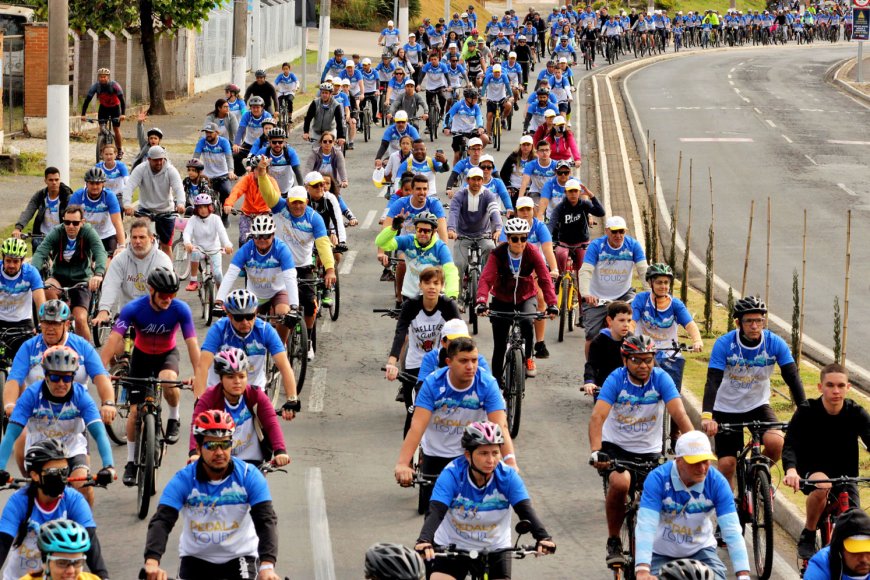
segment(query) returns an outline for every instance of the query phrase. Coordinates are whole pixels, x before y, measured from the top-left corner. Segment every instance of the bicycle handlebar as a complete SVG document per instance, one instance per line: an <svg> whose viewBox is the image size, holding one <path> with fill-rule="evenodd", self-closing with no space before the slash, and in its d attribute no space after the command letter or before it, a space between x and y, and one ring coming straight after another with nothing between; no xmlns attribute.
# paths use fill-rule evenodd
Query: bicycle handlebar
<svg viewBox="0 0 870 580"><path fill-rule="evenodd" d="M818 484L822 484L827 483L833 486L851 484L859 484L870 485L870 477L863 477L841 476L840 477L823 479L808 479L801 478L799 481L800 485L805 485L814 486Z"/></svg>
<svg viewBox="0 0 870 580"><path fill-rule="evenodd" d="M513 320L542 320L546 318L548 314L537 312L532 313L514 312L505 312L489 310L485 316L493 318L499 318Z"/></svg>
<svg viewBox="0 0 870 580"><path fill-rule="evenodd" d="M115 375L110 375L110 380L112 381L136 383L147 384L160 384L172 388L180 388L178 389L192 388L193 384L191 380L183 380L185 381L161 379L154 377L135 377Z"/></svg>
<svg viewBox="0 0 870 580"><path fill-rule="evenodd" d="M456 548L454 544L444 547L433 547L436 557L449 558L453 558L466 557L473 560L499 554L509 553L511 559L523 559L529 556L541 556L548 555L548 553L538 553L537 546L529 545L524 545L501 549L493 550L467 550ZM556 552L554 548L550 553Z"/></svg>
<svg viewBox="0 0 870 580"><path fill-rule="evenodd" d="M373 309L372 312L382 314L382 316L398 319L402 309Z"/></svg>
<svg viewBox="0 0 870 580"><path fill-rule="evenodd" d="M750 432L755 433L763 430L776 429L786 429L790 423L784 422L752 421L748 422L719 423L719 432L730 432L741 431L745 428L750 430Z"/></svg>

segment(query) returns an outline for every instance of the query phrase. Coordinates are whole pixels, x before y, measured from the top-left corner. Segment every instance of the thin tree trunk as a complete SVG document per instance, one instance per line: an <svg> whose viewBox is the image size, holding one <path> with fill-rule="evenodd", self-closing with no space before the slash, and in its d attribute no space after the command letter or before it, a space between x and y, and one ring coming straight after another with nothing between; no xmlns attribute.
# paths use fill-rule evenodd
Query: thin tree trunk
<svg viewBox="0 0 870 580"><path fill-rule="evenodd" d="M156 115L167 115L164 99L162 81L156 47L156 38L154 29L152 0L139 0L140 24L140 30L143 53L147 74L150 101L149 114Z"/></svg>

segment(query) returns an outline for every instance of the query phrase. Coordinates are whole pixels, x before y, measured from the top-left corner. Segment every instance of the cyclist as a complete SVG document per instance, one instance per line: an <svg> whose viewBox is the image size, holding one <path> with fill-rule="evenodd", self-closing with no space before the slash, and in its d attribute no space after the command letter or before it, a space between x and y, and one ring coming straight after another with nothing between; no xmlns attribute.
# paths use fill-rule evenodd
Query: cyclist
<svg viewBox="0 0 870 580"><path fill-rule="evenodd" d="M241 174L241 160L248 156L258 142L263 133L263 121L272 120L271 116L265 109L265 100L259 96L253 96L248 102L249 110L241 115L238 129L235 134L232 147L235 163L235 174Z"/></svg>
<svg viewBox="0 0 870 580"><path fill-rule="evenodd" d="M509 193L505 184L501 178L496 176L495 166L495 162L492 155L481 155L478 167L483 173L483 182L482 187L491 191L496 195L500 202L499 206L501 213L506 213L508 217L512 217L513 213L513 204Z"/></svg>
<svg viewBox="0 0 870 580"><path fill-rule="evenodd" d="M373 69L371 59L365 57L361 62L362 70L359 71L363 81L363 97L359 108L364 109L368 103L373 119L375 114L381 114L378 110L378 98L380 94L377 71Z"/></svg>
<svg viewBox="0 0 870 580"><path fill-rule="evenodd" d="M426 177L429 185L427 195L433 197L437 196L436 182L436 173L444 173L450 170L448 159L442 150L436 150L435 156L427 156L426 142L421 139L417 139L412 142L411 149L411 155L398 165L403 171L412 172L416 175L422 175Z"/></svg>
<svg viewBox="0 0 870 580"><path fill-rule="evenodd" d="M204 165L199 159L193 158L186 163L187 176L183 179L182 183L185 193L185 216L191 216L194 212L194 199L201 193L209 194L211 197L211 190L208 179L202 175Z"/></svg>
<svg viewBox="0 0 870 580"><path fill-rule="evenodd" d="M17 238L7 238L0 247L2 257L2 275L0 275L0 335L4 329L16 328L34 333L32 311L34 307L38 310L45 301L45 292L42 279L37 269L25 261L27 251L26 242ZM29 337L26 333L3 339L5 358L13 359L24 341Z"/></svg>
<svg viewBox="0 0 870 580"><path fill-rule="evenodd" d="M483 145L488 144L489 140L484 131L481 112L478 102L478 92L473 88L468 88L463 91L463 100L455 102L444 117L443 133L448 136L453 136L452 147L454 154L454 167L462 157L462 152L465 148L467 139L474 137L480 138Z"/></svg>
<svg viewBox="0 0 870 580"><path fill-rule="evenodd" d="M44 182L46 186L34 193L15 225L12 236L18 238L28 223L33 219L32 238L32 247L34 252L44 236L60 223L72 192L69 186L61 182L59 169L49 166L44 171Z"/></svg>
<svg viewBox="0 0 870 580"><path fill-rule="evenodd" d="M84 210L84 219L90 227L94 228L101 240L107 255L107 267L115 253L126 246L126 240L122 220L121 211L116 193L105 188L107 178L105 172L97 167L93 167L84 174L85 187L74 192L69 201L70 205L80 205Z"/></svg>
<svg viewBox="0 0 870 580"><path fill-rule="evenodd" d="M245 350L229 347L219 352L213 359L213 366L220 382L206 390L196 403L193 416L212 410L226 411L232 417L236 427L233 436L232 455L256 466L268 461L279 467L289 464L291 459L287 453L285 441L270 398L263 390L248 383L249 362ZM285 418L292 420L301 407L297 398L293 403L288 401ZM188 463L198 460L195 436L191 433Z"/></svg>
<svg viewBox="0 0 870 580"><path fill-rule="evenodd" d="M102 576L90 573L82 572L86 558L86 552L91 549L92 541L88 536L87 530L77 523L67 519L57 519L42 525L38 530L39 535L37 543L41 559L41 563L38 570L32 570L30 574L23 575L20 580L38 580L44 578L48 580L62 579L77 580L100 580L100 578L108 578L108 572L103 572Z"/></svg>
<svg viewBox="0 0 870 580"><path fill-rule="evenodd" d="M843 476L854 477L859 476L858 437L867 445L870 441L870 414L848 396L851 387L847 370L841 365L834 363L826 366L821 370L818 387L821 397L807 400L807 405L799 406L789 424L782 453L783 468L785 472L783 483L796 491L801 490L806 496L806 522L798 542L798 556L809 561L816 551L817 525L823 513L832 489L830 484L822 483L817 486L808 485L801 487L800 479L825 479ZM836 488L833 493L845 491L849 494L850 507L861 507L857 488L853 483Z"/></svg>
<svg viewBox="0 0 870 580"><path fill-rule="evenodd" d="M238 225L239 233L238 242L241 248L249 238L249 232L252 221L257 215L266 215L270 213L269 207L263 197L264 188L274 189L280 195L278 182L270 173L271 161L266 156L258 155L252 155L244 161L249 171L237 181L230 195L224 202L223 212L225 216L229 215L240 198L243 199Z"/></svg>
<svg viewBox="0 0 870 580"><path fill-rule="evenodd" d="M58 299L62 293L55 288L65 287L69 288L67 293L77 331L87 341L91 340L90 328L88 324L88 313L91 300L91 292L98 289L103 280L106 264L106 251L96 231L89 225L84 222L84 211L82 205L68 205L63 216L63 225L58 226L48 233L34 254L31 263L38 271L42 271L48 261L52 260L52 269L45 281L47 299ZM87 283L84 287L71 288L80 283Z"/></svg>
<svg viewBox="0 0 870 580"><path fill-rule="evenodd" d="M107 270L98 307L99 311L92 321L94 325L108 321L111 311L116 304L123 305L147 293L147 286L146 282L148 273L158 267L173 269L172 260L166 254L158 249L146 219L138 218L131 223L128 246L112 262Z"/></svg>
<svg viewBox="0 0 870 580"><path fill-rule="evenodd" d="M232 146L227 138L220 136L218 126L214 123L206 123L203 128L204 136L199 139L194 149L194 159L199 160L203 166L202 173L208 180L211 188L217 193L221 206L225 205L225 201L230 194L232 189L230 181L234 181L238 178L234 171L234 164ZM225 225L227 225L227 217L223 216Z"/></svg>
<svg viewBox="0 0 870 580"><path fill-rule="evenodd" d="M137 120L137 137L139 149L131 167L131 171L146 160L149 149L154 146L160 145L164 135L161 129L157 127L152 127L146 131L145 124L147 117L146 111L143 108L138 115Z"/></svg>
<svg viewBox="0 0 870 580"><path fill-rule="evenodd" d="M65 480L69 473L68 449L60 440L48 438L32 445L24 457L25 473L33 481L25 487L15 492L8 500L0 518L0 563L8 561L3 574L4 579L16 580L29 573L38 578L37 572L41 565L39 554L39 527L53 521L55 526L65 528L72 524L80 526L81 537L90 541L90 546L80 548L80 565L87 560L89 569L95 572L94 578L109 578L101 552L94 519L89 505L78 491L67 487Z"/></svg>
<svg viewBox="0 0 870 580"><path fill-rule="evenodd" d="M575 179L570 179L565 186L565 198L554 207L549 219L548 225L555 247L555 254L560 272L564 272L570 255L575 269L579 269L583 262L586 251L585 247L589 242L589 216L604 217L605 211L595 194ZM557 173L566 169L558 169Z"/></svg>
<svg viewBox="0 0 870 580"><path fill-rule="evenodd" d="M420 138L419 133L415 127L409 124L409 115L406 110L396 107L393 119L394 123L387 128L384 133L379 147L375 156L375 168L380 168L383 164L382 158L393 153L399 149L399 141L406 136L410 136L412 141ZM394 110L391 105L390 111ZM388 118L389 116L393 113L388 113Z"/></svg>
<svg viewBox="0 0 870 580"><path fill-rule="evenodd" d="M123 195L125 213L129 216L135 215L132 198L134 189L139 188L139 205L137 211L148 215L154 222L161 248L167 255L171 255L171 246L175 225L175 216L172 212L184 213L184 189L179 172L167 159L166 150L159 146L152 146L148 152L148 164L144 163L133 170Z"/></svg>
<svg viewBox="0 0 870 580"><path fill-rule="evenodd" d="M501 107L501 115L502 129L507 129L507 119L510 115L513 107L512 87L509 79L507 75L502 75L502 64L495 64L492 69L492 75L484 77L482 93L487 102L487 112L486 133L491 133L493 120L498 107Z"/></svg>
<svg viewBox="0 0 870 580"><path fill-rule="evenodd" d="M291 72L290 63L286 62L281 64L282 72L274 79L274 86L276 90L277 102L276 114L284 104L287 110L287 118L288 122L292 119L294 98L299 86L299 81L295 74Z"/></svg>
<svg viewBox="0 0 870 580"><path fill-rule="evenodd" d="M286 195L290 188L302 183L301 162L297 152L287 142L287 132L279 126L269 130L265 135L268 144L254 153L269 159L269 173L276 179L281 195Z"/></svg>
<svg viewBox="0 0 870 580"><path fill-rule="evenodd" d="M418 375L418 383L420 384L433 372L438 369L446 366L446 356L449 345L457 338L471 338L467 324L460 318L455 318L445 322L441 329L440 338L440 348L433 348L423 356ZM479 353L478 358L478 364L479 368L491 374L490 366L483 355Z"/></svg>
<svg viewBox="0 0 870 580"><path fill-rule="evenodd" d="M675 451L676 458L652 470L645 480L637 518L635 549L635 571L637 580L646 580L655 576L667 579L667 563L687 558L703 563L713 573L706 578L726 579L727 569L717 553L717 543L711 516L714 512L738 580L749 580L749 559L743 536L743 527L737 514L733 495L727 480L710 462L716 460L707 437L701 431L685 432L678 440Z"/></svg>
<svg viewBox="0 0 870 580"><path fill-rule="evenodd" d="M231 255L233 251L233 246L219 217L213 214L214 208L214 203L210 195L202 193L193 198L194 214L188 221L182 236L185 249L189 255L191 269L189 282L186 288L188 292L196 291L200 288L198 278L200 262L207 258L211 263L213 279L216 284L220 285L223 276L221 252Z"/></svg>
<svg viewBox="0 0 870 580"><path fill-rule="evenodd" d="M241 117L247 110L247 106L244 100L240 96L240 88L236 85L231 83L225 86L225 94L230 113L235 117L237 122L241 119Z"/></svg>
<svg viewBox="0 0 870 580"><path fill-rule="evenodd" d="M149 294L138 298L123 306L101 353L103 364L108 367L113 357L122 352L124 336L131 327L135 330L134 345L130 360L129 376L135 378L157 378L169 381L177 380L179 371L179 351L176 345L176 332L180 327L187 349L192 368L196 369L199 357L199 347L190 308L184 301L176 298L180 284L178 276L171 270L159 266L149 273L147 280ZM137 385L130 385L128 395L130 410L127 421L127 461L122 482L128 486L136 485L137 466L135 462L137 447L137 405L143 402L144 390ZM168 406L168 418L165 434L165 441L172 446L178 441L180 429L179 388L163 388L163 394Z"/></svg>
<svg viewBox="0 0 870 580"><path fill-rule="evenodd" d="M341 104L333 96L333 84L329 82L322 82L320 86L320 98L312 101L306 113L303 126L303 140L319 143L322 133L332 133L335 138L339 147L343 146L345 139L345 126Z"/></svg>
<svg viewBox="0 0 870 580"><path fill-rule="evenodd" d="M377 41L379 45L383 46L385 50L393 51L397 48L401 46L400 39L400 32L394 25L394 21L390 20L387 23L387 27L382 30Z"/></svg>
<svg viewBox="0 0 870 580"><path fill-rule="evenodd" d="M110 80L111 74L110 68L98 68L97 75L97 82L90 87L82 105L81 114L81 119L85 121L88 108L92 99L96 96L99 105L98 112L98 119L101 123L111 123L115 141L119 151L118 159L123 157L122 137L120 129L121 122L126 119L126 105L123 91L121 87L116 81Z"/></svg>
<svg viewBox="0 0 870 580"><path fill-rule="evenodd" d="M605 507L608 531L606 563L609 567L625 564L622 542L619 535L625 515L625 507L630 485L630 473L609 469L609 459L645 462L658 460L661 456L663 412L665 407L684 434L693 429L673 381L666 372L655 367L655 345L651 338L636 335L626 337L620 349L624 366L612 372L604 382L593 409L588 431L591 450L590 462L608 481ZM638 559L639 562L649 563L649 560Z"/></svg>
<svg viewBox="0 0 870 580"><path fill-rule="evenodd" d="M483 186L484 172L478 166L469 170L467 177L468 185L456 192L451 203L447 226L449 239L454 240L453 250L454 258L460 279L464 279L468 262L468 253L472 244L471 240L457 238L488 238L479 240L481 268L485 267L486 262L498 239L502 226L498 195ZM488 162L492 166L492 161Z"/></svg>
<svg viewBox="0 0 870 580"><path fill-rule="evenodd" d="M340 263L340 256L348 250L346 230L338 198L326 188L324 176L317 172L310 172L306 177L305 186L308 198L308 204L314 212L320 215L328 232L330 242L336 263Z"/></svg>
<svg viewBox="0 0 870 580"><path fill-rule="evenodd" d="M623 366L623 362L621 350L625 338L629 335L632 311L631 305L625 302L615 301L607 305L606 328L603 328L591 343L584 370L584 380L583 391L590 396L597 396L596 392L602 386L609 375L614 371Z"/></svg>
<svg viewBox="0 0 870 580"><path fill-rule="evenodd" d="M545 140L541 140L536 143L535 147L537 158L534 162L530 162L526 163L523 171L523 177L519 192L520 197L530 196L536 203L540 200L541 192L546 182L556 176L556 171L558 163L550 158L551 147L549 142Z"/></svg>
<svg viewBox="0 0 870 580"><path fill-rule="evenodd" d="M120 205L122 201L121 196L123 189L129 176L129 169L125 163L117 160L117 148L113 145L107 145L103 147L102 160L94 166L104 171L106 178L105 187L110 190L116 193Z"/></svg>
<svg viewBox="0 0 870 580"><path fill-rule="evenodd" d="M326 82L327 77L334 77L339 75L345 68L346 60L344 57L344 51L340 48L334 49L334 56L327 61L321 76L320 83Z"/></svg>
<svg viewBox="0 0 870 580"><path fill-rule="evenodd" d="M404 111L409 119L415 119L415 122L411 123L407 134L410 135L410 129L416 129L419 135L418 119L424 121L428 120L429 105L421 94L415 91L416 83L411 79L406 82L400 95L390 106L387 118L388 123L400 111ZM405 134L399 134L398 136L399 140Z"/></svg>
<svg viewBox="0 0 870 580"><path fill-rule="evenodd" d="M55 346L46 350L42 358L42 365L46 378L27 387L22 394L9 417L9 423L0 448L0 480L9 481L9 474L4 471L17 440L27 427L23 449L16 450L16 458L20 464L34 444L47 439L56 439L68 448L70 476L74 478L84 478L90 474L90 461L85 429L96 443L103 467L96 477L104 486L115 479L111 446L99 411L85 385L74 381L79 365L79 355L69 346ZM72 484L84 495L90 505L94 505L93 487L83 487L85 482L81 480Z"/></svg>
<svg viewBox="0 0 870 580"><path fill-rule="evenodd" d="M536 218L540 221L545 222L545 214L548 221L552 221L553 214L556 206L565 198L566 188L569 181L573 181L572 186L576 186L579 190L579 181L571 178L571 163L565 160L557 161L555 176L547 180L541 189L536 211ZM556 118L561 120L564 125L564 119L560 116Z"/></svg>
<svg viewBox="0 0 870 580"><path fill-rule="evenodd" d="M484 145L482 140L477 137L473 137L467 141L467 156L459 161L454 167L448 177L446 194L448 198L452 198L456 186L464 183L467 177L468 171L472 168L479 168L483 158L482 152Z"/></svg>
<svg viewBox="0 0 870 580"><path fill-rule="evenodd" d="M366 551L364 572L366 580L424 580L426 573L425 565L421 557L411 549L399 544L379 543L372 546Z"/></svg>
<svg viewBox="0 0 870 580"><path fill-rule="evenodd" d="M806 399L798 368L785 341L765 328L767 309L765 303L756 297L750 296L735 302L732 314L738 328L716 339L711 353L703 399L702 428L709 436L715 436L719 470L731 482L736 468L736 457L743 446L743 432L718 433L718 423L745 422L753 420L775 422L777 418L769 403L770 395L770 380L775 364L779 364L782 378L789 387L794 405L802 405ZM780 460L784 439L780 430L767 430L763 436L764 454L774 462Z"/></svg>
<svg viewBox="0 0 870 580"><path fill-rule="evenodd" d="M421 43L418 43L416 33L411 32L408 36L408 42L402 47L405 52L408 63L413 67L414 71L411 76L418 84L422 78L420 69L425 62L424 56L426 49Z"/></svg>
<svg viewBox="0 0 870 580"><path fill-rule="evenodd" d="M167 580L167 573L159 567L171 531L180 514L185 519L180 538L181 559L177 576L189 578L211 577L232 580L255 578L259 580L280 580L274 569L277 558L278 538L277 519L268 485L258 469L231 455L235 423L228 412L216 410L202 413L195 418L193 429L198 460L178 471L163 491L158 508L149 523L145 552L144 577L148 580Z"/></svg>
<svg viewBox="0 0 870 580"><path fill-rule="evenodd" d="M531 226L527 220L519 217L508 219L502 231L508 242L500 245L491 252L481 275L476 302L478 315L486 315L489 310L500 312L517 312L528 314L536 312L538 289L533 275L537 274L537 284L543 292L546 311L551 320L558 315L557 301L552 279L542 254L536 247L528 243ZM491 358L494 377L503 377L504 356L507 349L507 337L511 324L509 320L492 318L494 342L493 354ZM533 344L532 320L522 319L520 325L525 342L524 363L527 376L532 377L537 374L532 352Z"/></svg>
<svg viewBox="0 0 870 580"><path fill-rule="evenodd" d="M252 97L259 97L264 101L263 105L266 112L273 117L273 111L277 111L278 100L275 86L267 81L267 76L265 70L259 69L255 71L255 81L247 87L244 96L244 100L248 102L248 106L251 107Z"/></svg>
<svg viewBox="0 0 870 580"><path fill-rule="evenodd" d="M807 580L827 580L861 578L866 578L870 571L870 517L862 509L850 509L838 518L832 534L830 544L822 549L811 559L803 576Z"/></svg>
<svg viewBox="0 0 870 580"><path fill-rule="evenodd" d="M642 248L636 240L626 234L627 225L623 217L617 216L610 216L605 223L606 235L592 241L587 249L579 275L579 291L587 305L583 309L583 325L586 335L585 350L588 356L589 344L602 327L606 313L606 305L599 305L599 300L631 302L636 294L632 286L632 270L637 269L638 277L645 279L647 268L647 262Z"/></svg>
<svg viewBox="0 0 870 580"><path fill-rule="evenodd" d="M412 191L411 195L398 198L390 203L386 217L383 223L384 229L392 227L393 220L401 215L402 218L408 220L405 224L405 233L413 233L415 228L411 219L419 213L427 212L433 214L437 220L437 234L442 241L448 239L446 215L442 204L436 197L428 195L429 181L425 175L414 175L411 182Z"/></svg>
<svg viewBox="0 0 870 580"><path fill-rule="evenodd" d="M555 112L552 108L556 105L550 101L550 91L546 88L542 87L533 92L533 99L528 104L523 124L523 131L526 132L530 131L535 132L545 121L545 116L548 111L552 111L552 116L555 117Z"/></svg>
<svg viewBox="0 0 870 580"><path fill-rule="evenodd" d="M453 559L434 558L434 546L455 546L460 549L489 551L489 574L494 578L511 578L510 550L511 546L511 507L517 513L518 517L531 523L533 536L537 542L536 548L539 554L555 553L556 545L535 512L524 483L517 471L502 463L502 450L508 451L502 428L496 423L483 421L470 423L465 427L461 442L464 454L450 463L439 476L432 494L429 511L418 538L415 550L423 552L426 559L432 562L432 580L463 579L471 570L480 573L481 564L475 559L465 556ZM461 531L474 528L473 534Z"/></svg>

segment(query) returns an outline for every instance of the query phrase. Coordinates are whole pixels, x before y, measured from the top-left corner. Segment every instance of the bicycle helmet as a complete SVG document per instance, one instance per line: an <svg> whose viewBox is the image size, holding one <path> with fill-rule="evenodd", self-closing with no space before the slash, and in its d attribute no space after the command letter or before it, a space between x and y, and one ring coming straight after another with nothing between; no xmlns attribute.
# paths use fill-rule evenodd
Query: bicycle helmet
<svg viewBox="0 0 870 580"><path fill-rule="evenodd" d="M67 346L54 346L47 349L44 353L42 359L42 365L45 372L48 373L66 372L75 373L79 367L79 356L73 349Z"/></svg>
<svg viewBox="0 0 870 580"><path fill-rule="evenodd" d="M767 308L765 303L757 297L753 296L748 296L737 301L733 308L733 318L740 319L744 314L753 313L767 314Z"/></svg>
<svg viewBox="0 0 870 580"><path fill-rule="evenodd" d="M345 55L344 54L344 50L341 48L336 48L334 51L334 55L339 56Z"/></svg>
<svg viewBox="0 0 870 580"><path fill-rule="evenodd" d="M195 196L193 206L212 206L213 201L210 195L206 193L201 193Z"/></svg>
<svg viewBox="0 0 870 580"><path fill-rule="evenodd" d="M483 445L502 445L505 441L501 428L498 424L486 420L481 422L474 422L466 426L461 441L462 447L468 451L472 451Z"/></svg>
<svg viewBox="0 0 870 580"><path fill-rule="evenodd" d="M249 107L258 106L263 106L265 105L265 101L260 97L255 95L250 98L248 102Z"/></svg>
<svg viewBox="0 0 870 580"><path fill-rule="evenodd" d="M60 439L48 438L40 441L32 445L25 454L24 459L25 472L29 473L33 471L39 472L44 464L50 461L64 459L68 459L68 449Z"/></svg>
<svg viewBox="0 0 870 580"><path fill-rule="evenodd" d="M45 523L40 527L38 537L38 546L44 561L51 553L63 553L67 554L84 553L90 550L91 542L89 534L85 527L75 521L67 519L58 519Z"/></svg>
<svg viewBox="0 0 870 580"><path fill-rule="evenodd" d="M147 282L149 286L158 292L167 293L176 293L180 285L179 279L175 272L165 267L157 267L148 275Z"/></svg>
<svg viewBox="0 0 870 580"><path fill-rule="evenodd" d="M464 90L463 97L466 99L476 99L480 96L479 95L476 89L470 88Z"/></svg>
<svg viewBox="0 0 870 580"><path fill-rule="evenodd" d="M266 75L266 71L262 69L259 69L255 71L255 77L258 78L264 78L268 75Z"/></svg>
<svg viewBox="0 0 870 580"><path fill-rule="evenodd" d="M51 299L53 300L48 300L41 305L38 312L38 318L40 322L63 322L69 319L70 315L70 310L68 305L64 302L57 299Z"/></svg>
<svg viewBox="0 0 870 580"><path fill-rule="evenodd" d="M25 242L18 238L8 238L3 243L0 252L5 256L19 258L25 258L27 251L27 247Z"/></svg>
<svg viewBox="0 0 870 580"><path fill-rule="evenodd" d="M625 338L620 349L622 356L629 356L639 354L647 354L656 352L655 342L650 337L642 335L630 335Z"/></svg>
<svg viewBox="0 0 870 580"><path fill-rule="evenodd" d="M286 139L287 137L286 131L280 127L276 127L268 131L267 135L268 139Z"/></svg>
<svg viewBox="0 0 870 580"><path fill-rule="evenodd" d="M713 580L715 576L708 566L700 561L686 558L666 562L661 568L658 577L661 580Z"/></svg>
<svg viewBox="0 0 870 580"><path fill-rule="evenodd" d="M365 554L365 578L369 580L422 580L425 576L425 566L420 556L411 549L400 544L384 543L379 543L370 547Z"/></svg>
<svg viewBox="0 0 870 580"><path fill-rule="evenodd" d="M438 218L432 213L427 211L423 211L415 215L413 219L413 223L415 226L420 223L428 224L434 228L437 228L438 222Z"/></svg>
<svg viewBox="0 0 870 580"><path fill-rule="evenodd" d="M219 376L228 375L249 371L249 362L248 357L244 350L230 347L222 350L214 356L214 370Z"/></svg>
<svg viewBox="0 0 870 580"><path fill-rule="evenodd" d="M276 230L275 222L271 215L256 215L251 223L250 230L250 234L255 236L258 235L265 235L274 234Z"/></svg>
<svg viewBox="0 0 870 580"><path fill-rule="evenodd" d="M187 162L186 167L189 168L193 168L201 172L204 168L204 164L200 159L192 158Z"/></svg>
<svg viewBox="0 0 870 580"><path fill-rule="evenodd" d="M255 313L258 307L258 301L256 295L246 289L238 289L229 293L224 303L224 307L225 311L232 315L239 314L250 314Z"/></svg>
<svg viewBox="0 0 870 580"><path fill-rule="evenodd" d="M154 135L162 139L164 135L162 131L162 130L157 127L152 127L152 128L148 130L146 136L150 136Z"/></svg>
<svg viewBox="0 0 870 580"><path fill-rule="evenodd" d="M193 429L194 436L201 437L209 436L218 437L232 437L235 427L235 425L231 415L225 411L217 410L209 410L201 413L195 418Z"/></svg>
<svg viewBox="0 0 870 580"><path fill-rule="evenodd" d="M236 85L231 83L225 86L225 92L238 93L240 92L240 88Z"/></svg>
<svg viewBox="0 0 870 580"><path fill-rule="evenodd" d="M262 156L258 155L250 155L243 160L243 164L247 169L252 171L259 165L261 160L262 160Z"/></svg>
<svg viewBox="0 0 870 580"><path fill-rule="evenodd" d="M541 87L543 88L538 88L536 91L536 96L541 97L541 96L548 97L549 95L549 90L546 90L548 89Z"/></svg>
<svg viewBox="0 0 870 580"><path fill-rule="evenodd" d="M320 91L327 91L332 92L333 90L333 84L330 82L324 82L320 84Z"/></svg>
<svg viewBox="0 0 870 580"><path fill-rule="evenodd" d="M98 77L100 75L111 75L111 71L109 68L103 67L98 69L97 73Z"/></svg>
<svg viewBox="0 0 870 580"><path fill-rule="evenodd" d="M88 169L84 175L84 181L87 183L102 183L106 182L107 178L105 173L102 168L97 167L93 167Z"/></svg>
<svg viewBox="0 0 870 580"><path fill-rule="evenodd" d="M646 272L645 279L649 281L656 277L665 276L669 277L672 283L674 279L674 273L672 269L668 264L662 263L655 263L650 265Z"/></svg>
<svg viewBox="0 0 870 580"><path fill-rule="evenodd" d="M561 160L557 162L557 166L556 169L567 168L571 169L574 165L569 161L565 160ZM564 122L564 117L563 120ZM555 120L554 123L555 125Z"/></svg>
<svg viewBox="0 0 870 580"><path fill-rule="evenodd" d="M531 227L527 220L520 218L511 218L505 223L504 230L505 235L518 234L529 234Z"/></svg>

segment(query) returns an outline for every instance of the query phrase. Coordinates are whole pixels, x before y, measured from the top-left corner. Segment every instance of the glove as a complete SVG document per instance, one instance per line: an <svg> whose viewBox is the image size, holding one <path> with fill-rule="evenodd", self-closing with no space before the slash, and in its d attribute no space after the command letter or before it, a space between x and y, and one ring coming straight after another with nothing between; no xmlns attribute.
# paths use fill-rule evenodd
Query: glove
<svg viewBox="0 0 870 580"><path fill-rule="evenodd" d="M400 232L405 218L402 216L397 216L393 218L392 225L392 229L397 232Z"/></svg>
<svg viewBox="0 0 870 580"><path fill-rule="evenodd" d="M348 247L346 243L344 242L340 242L333 248L333 252L336 253L344 253L348 252Z"/></svg>
<svg viewBox="0 0 870 580"><path fill-rule="evenodd" d="M604 452L600 451L595 451L590 454L589 464L592 465L596 463L605 463L610 461L609 455Z"/></svg>
<svg viewBox="0 0 870 580"><path fill-rule="evenodd" d="M476 309L475 307L476 313L476 314L481 315L486 312L488 308L486 304L480 303L482 304L477 304Z"/></svg>
<svg viewBox="0 0 870 580"><path fill-rule="evenodd" d="M97 473L95 483L99 486L106 486L110 484L114 481L115 477L112 469L106 467L102 469Z"/></svg>
<svg viewBox="0 0 870 580"><path fill-rule="evenodd" d="M0 470L0 485L4 485L8 484L11 480L12 478L10 473L4 470Z"/></svg>
<svg viewBox="0 0 870 580"><path fill-rule="evenodd" d="M559 312L559 308L555 305L551 305L547 307L546 311L548 315L552 314L553 315L558 316Z"/></svg>
<svg viewBox="0 0 870 580"><path fill-rule="evenodd" d="M295 400L287 400L282 407L282 411L292 411L296 413L301 412L301 402L297 399Z"/></svg>

